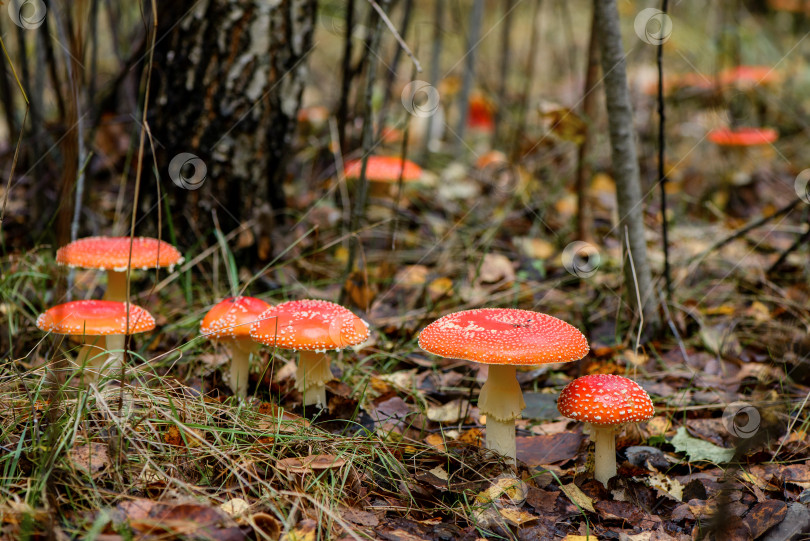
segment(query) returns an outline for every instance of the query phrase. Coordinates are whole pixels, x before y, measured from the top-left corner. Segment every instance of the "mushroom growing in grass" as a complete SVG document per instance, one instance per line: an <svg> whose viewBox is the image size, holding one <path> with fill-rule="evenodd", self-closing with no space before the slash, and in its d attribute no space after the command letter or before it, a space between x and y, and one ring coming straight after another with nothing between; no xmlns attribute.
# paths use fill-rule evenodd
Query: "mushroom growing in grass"
<svg viewBox="0 0 810 541"><path fill-rule="evenodd" d="M635 423L649 419L654 415L653 404L648 394L635 382L622 376L606 374L598 374L580 377L571 382L561 391L558 401L558 411L566 417L587 423L595 449L594 478L607 487L608 480L616 475L616 457L615 436L624 423Z"/></svg>
<svg viewBox="0 0 810 541"><path fill-rule="evenodd" d="M269 346L299 351L299 359L296 377L296 388L303 394L303 404L324 407L326 403L325 384L333 378L327 351L338 350L364 342L369 335L368 325L349 310L337 304L322 300L300 300L282 303L263 312L251 327L250 336L255 340Z"/></svg>
<svg viewBox="0 0 810 541"><path fill-rule="evenodd" d="M515 460L516 456L515 421L525 407L522 392L516 378L516 366L568 362L580 359L588 353L589 347L585 338L579 330L564 321L548 315L527 310L486 308L451 313L430 324L419 335L419 346L426 351L444 357L463 359L489 365L488 377L480 392L478 403L480 411L486 415L486 447Z"/></svg>
<svg viewBox="0 0 810 541"><path fill-rule="evenodd" d="M260 314L272 306L261 299L244 296L227 298L212 307L201 322L200 333L223 344L230 354L231 361L230 378L230 388L236 396L243 398L247 396L249 372L249 365L250 355L258 350L261 345L253 340L250 336L250 326L256 322Z"/></svg>
<svg viewBox="0 0 810 541"><path fill-rule="evenodd" d="M107 271L107 288L104 296L105 300L124 302L126 298L126 282L127 268L147 270L151 268L168 267L171 273L174 266L182 263L183 259L179 251L170 244L153 238L139 237L99 237L82 238L63 246L57 251L56 260L58 264L74 267ZM132 248L130 259L130 243Z"/></svg>
<svg viewBox="0 0 810 541"><path fill-rule="evenodd" d="M37 327L43 331L72 336L83 345L75 361L77 367L84 369L89 376L88 381L95 381L103 374L119 367L123 357L126 335L152 330L155 326L155 319L148 311L138 306L130 305L128 309L126 303L100 300L80 300L57 305L40 314L36 322ZM106 338L106 353L101 346L102 337Z"/></svg>
<svg viewBox="0 0 810 541"><path fill-rule="evenodd" d="M392 195L392 187L396 187L401 174L403 184L419 180L422 175L422 170L416 163L393 156L369 156L366 171L366 178L369 184L369 194L374 197L384 198ZM362 159L348 161L345 165L344 175L348 179L359 179L362 167Z"/></svg>

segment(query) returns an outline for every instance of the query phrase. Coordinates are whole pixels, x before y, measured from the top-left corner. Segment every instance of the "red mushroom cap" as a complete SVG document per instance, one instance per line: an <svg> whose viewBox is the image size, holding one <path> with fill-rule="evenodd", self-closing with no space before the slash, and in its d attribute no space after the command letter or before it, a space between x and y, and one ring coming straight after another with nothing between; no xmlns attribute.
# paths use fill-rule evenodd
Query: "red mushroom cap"
<svg viewBox="0 0 810 541"><path fill-rule="evenodd" d="M256 322L251 326L250 335L253 339L266 345L294 350L319 351L338 350L361 343L367 339L369 333L367 324L350 311L339 305L325 300L301 300L286 302L270 308L261 314Z"/></svg>
<svg viewBox="0 0 810 541"><path fill-rule="evenodd" d="M778 132L770 128L739 128L735 130L723 128L711 130L707 136L710 141L721 146L752 146L768 144L775 142L778 138Z"/></svg>
<svg viewBox="0 0 810 541"><path fill-rule="evenodd" d="M569 362L580 359L588 353L589 347L583 334L570 324L549 315L526 310L486 308L458 312L446 315L430 324L419 335L419 346L426 351L444 357L458 358L481 363L493 364L534 365L561 362Z"/></svg>
<svg viewBox="0 0 810 541"><path fill-rule="evenodd" d="M232 338L249 338L251 325L256 322L260 314L272 306L259 298L244 296L226 298L210 309L201 322L200 332L213 339Z"/></svg>
<svg viewBox="0 0 810 541"><path fill-rule="evenodd" d="M127 310L126 303L114 301L96 300L81 300L69 302L52 307L40 315L36 322L37 327L43 331L69 335L109 335L132 334L148 331L155 328L155 319L147 310L135 305L129 305L129 325L127 329Z"/></svg>
<svg viewBox="0 0 810 541"><path fill-rule="evenodd" d="M87 237L73 242L57 250L56 259L57 263L71 267L77 267L102 270L125 271L130 264L130 237ZM183 258L177 249L170 244L153 238L141 237L135 237L132 241L132 248L131 267L145 269L160 267L171 267L182 262Z"/></svg>
<svg viewBox="0 0 810 541"><path fill-rule="evenodd" d="M768 84L780 80L780 73L770 66L756 65L742 65L724 70L718 74L718 79L721 84L726 85L736 84L740 85L753 86L760 84Z"/></svg>
<svg viewBox="0 0 810 541"><path fill-rule="evenodd" d="M635 382L625 377L609 374L597 374L580 377L569 383L560 393L557 406L562 415L580 421L598 425L612 425L631 422L638 422L651 418L654 414L653 404L647 392Z"/></svg>
<svg viewBox="0 0 810 541"><path fill-rule="evenodd" d="M369 181L378 182L397 182L402 172L403 182L418 180L422 174L421 168L416 164L408 160L404 160L404 166L401 158L393 156L369 156L366 172L366 177ZM359 178L362 166L362 159L347 161L344 173L347 178Z"/></svg>
<svg viewBox="0 0 810 541"><path fill-rule="evenodd" d="M480 94L473 94L470 98L468 108L468 127L487 132L494 131L495 124L494 121L493 105L487 98Z"/></svg>

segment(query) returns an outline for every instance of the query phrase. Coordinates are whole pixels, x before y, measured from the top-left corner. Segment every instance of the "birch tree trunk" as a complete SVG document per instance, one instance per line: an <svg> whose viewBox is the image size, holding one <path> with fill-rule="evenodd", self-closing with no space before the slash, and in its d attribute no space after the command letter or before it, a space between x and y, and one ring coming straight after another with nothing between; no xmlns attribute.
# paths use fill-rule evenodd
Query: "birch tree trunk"
<svg viewBox="0 0 810 541"><path fill-rule="evenodd" d="M176 0L159 3L158 25L152 88L154 105L149 110L150 125L155 141L163 188L169 194L176 229L185 234L211 231L211 209L215 210L223 230L229 230L259 213L266 215L284 206L281 183L306 76L306 58L312 46L317 0ZM208 174L197 190L176 185L166 172L171 160L181 153L195 154L204 162ZM200 172L186 170L184 176Z"/></svg>
<svg viewBox="0 0 810 541"><path fill-rule="evenodd" d="M615 178L620 219L618 229L622 247L626 250L628 243L632 259L625 262L625 279L629 305L635 309L641 301L646 332L655 332L660 325L647 254L643 216L644 209L636 147L632 110L627 83L625 54L621 38L619 17L615 0L594 0L594 8L607 108L611 148L613 172Z"/></svg>

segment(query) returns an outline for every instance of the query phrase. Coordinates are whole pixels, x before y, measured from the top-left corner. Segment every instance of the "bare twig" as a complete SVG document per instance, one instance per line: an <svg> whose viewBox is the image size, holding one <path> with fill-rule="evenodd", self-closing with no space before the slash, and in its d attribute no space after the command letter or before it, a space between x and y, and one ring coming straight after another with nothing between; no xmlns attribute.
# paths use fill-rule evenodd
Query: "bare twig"
<svg viewBox="0 0 810 541"><path fill-rule="evenodd" d="M401 48L410 57L416 68L416 71L421 73L422 69L421 65L402 37L397 31L393 24L387 16L383 9L379 6L375 0L368 0L368 1L381 18L383 22L394 36ZM403 28L407 28L407 15L403 24ZM406 4L406 12L408 14L410 2Z"/></svg>
<svg viewBox="0 0 810 541"><path fill-rule="evenodd" d="M483 16L484 6L483 0L474 0L470 20L467 38L467 53L464 58L465 64L464 74L458 103L459 109L459 119L456 131L457 140L456 143L456 149L460 151L462 147L468 119L468 110L469 98L475 79L475 68L476 48L480 40L479 39Z"/></svg>
<svg viewBox="0 0 810 541"><path fill-rule="evenodd" d="M788 256L810 239L810 221L808 224L808 229L791 244L787 249L782 252L778 258L766 271L765 275L772 275L784 264Z"/></svg>
<svg viewBox="0 0 810 541"><path fill-rule="evenodd" d="M658 172L660 191L660 204L662 219L662 239L664 258L664 272L667 300L671 302L672 294L672 289L668 240L668 222L666 208L666 190L667 178L665 170L665 107L663 89L663 51L665 40L660 38L657 51L658 87L657 92L659 123L658 141L659 145L658 154ZM662 0L661 13L666 14L668 9L668 0ZM660 32L666 31L663 24Z"/></svg>
<svg viewBox="0 0 810 541"><path fill-rule="evenodd" d="M346 0L345 23L346 26L344 40L344 48L342 64L341 83L341 90L336 114L339 133L338 140L341 148L346 148L346 126L348 118L348 97L353 77L355 73L352 67L352 36L354 21L354 10L355 0Z"/></svg>
<svg viewBox="0 0 810 541"><path fill-rule="evenodd" d="M511 42L510 38L513 30L512 23L513 19L512 15L515 5L515 0L505 0L504 11L504 16L501 24L500 47L500 71L497 92L497 107L495 111L494 120L496 137L495 141L504 140L505 132L505 126L504 117L506 101L507 86L507 82L512 53L511 48Z"/></svg>
<svg viewBox="0 0 810 541"><path fill-rule="evenodd" d="M599 54L596 35L598 29L592 14L592 19L587 58L585 79L582 102L582 111L586 127L583 139L578 149L578 160L576 181L577 199L577 219L578 237L584 241L591 240L592 221L590 204L587 195L591 169L587 161L588 153L590 149L591 128L595 114L597 93L593 91L597 81L599 66Z"/></svg>
<svg viewBox="0 0 810 541"><path fill-rule="evenodd" d="M377 141L381 139L386 126L385 122L391 96L391 90L394 84L403 48L397 47L393 60L389 67L386 77L383 94L383 103L380 109L378 119L376 137ZM403 13L400 32L401 36L406 36L410 21L413 5L413 0L405 0L403 9ZM411 80L415 79L415 76L411 76Z"/></svg>
<svg viewBox="0 0 810 541"><path fill-rule="evenodd" d="M780 216L789 212L802 201L799 197L791 202L767 216L764 216L753 221L739 229L732 234L717 242L702 252L694 256L690 259L689 263L698 262L705 258L709 254L721 248L727 244L743 236L752 230L763 225L768 222Z"/></svg>
<svg viewBox="0 0 810 541"><path fill-rule="evenodd" d="M430 84L434 86L438 84L440 64L440 59L443 41L443 36L442 25L444 9L444 2L438 1L434 4L432 45L429 80ZM430 148L430 142L434 135L434 126L433 119L429 117L419 160L423 166L426 162Z"/></svg>
<svg viewBox="0 0 810 541"><path fill-rule="evenodd" d="M540 30L539 16L541 7L541 0L534 1L534 8L532 12L532 23L529 41L529 49L526 61L525 73L522 92L520 97L521 101L518 111L518 122L514 132L511 153L511 157L513 162L517 160L521 153L521 147L526 127L526 119L528 112L529 97L534 76L537 55L539 51L538 45Z"/></svg>
<svg viewBox="0 0 810 541"><path fill-rule="evenodd" d="M340 303L344 301L346 290L345 284L347 276L352 272L355 262L359 241L357 232L361 219L365 212L368 184L366 176L368 159L373 147L373 94L377 65L376 57L368 56L368 62L366 86L364 100L364 121L362 130L363 148L363 155L360 173L355 192L355 199L350 226L350 239L347 263L341 290ZM370 51L378 50L382 31L382 18L378 17L371 38ZM387 8L389 2L384 0L383 4Z"/></svg>
<svg viewBox="0 0 810 541"><path fill-rule="evenodd" d="M87 155L84 138L84 128L81 112L82 106L80 94L80 77L74 64L80 62L76 59L82 54L78 44L82 42L81 36L69 36L65 27L66 23L63 17L70 17L65 12L61 13L54 9L57 32L61 41L66 44L65 53L65 63L75 115L77 135L76 140L78 158L74 194L74 203L73 214L70 226L70 242L75 241L78 237L79 220L81 216L85 185L85 166ZM67 290L68 300L71 297L75 271L70 269L67 280Z"/></svg>

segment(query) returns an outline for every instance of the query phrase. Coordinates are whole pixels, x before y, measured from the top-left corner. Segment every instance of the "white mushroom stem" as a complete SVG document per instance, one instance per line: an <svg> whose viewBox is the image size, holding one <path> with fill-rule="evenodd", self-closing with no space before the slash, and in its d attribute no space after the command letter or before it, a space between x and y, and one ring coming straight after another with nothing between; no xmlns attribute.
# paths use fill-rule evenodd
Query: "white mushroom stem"
<svg viewBox="0 0 810 541"><path fill-rule="evenodd" d="M514 366L491 364L488 370L488 377L480 392L478 403L480 411L486 415L486 447L510 458L513 464L516 460L515 421L525 407L522 392L516 378L516 370Z"/></svg>
<svg viewBox="0 0 810 541"><path fill-rule="evenodd" d="M589 424L590 438L594 442L595 450L594 478L606 486L609 480L617 474L616 458L616 435L617 429L616 425L601 425Z"/></svg>
<svg viewBox="0 0 810 541"><path fill-rule="evenodd" d="M126 271L107 270L107 288L104 296L104 300L123 302L126 302L127 275Z"/></svg>
<svg viewBox="0 0 810 541"><path fill-rule="evenodd" d="M296 388L302 393L304 406L313 405L320 407L325 407L326 401L325 384L333 378L330 368L330 361L326 354L312 351L300 351L299 360L296 376Z"/></svg>
<svg viewBox="0 0 810 541"><path fill-rule="evenodd" d="M244 399L247 395L249 380L250 355L258 350L260 344L249 339L233 339L225 342L227 348L230 354L231 360L229 385L235 396Z"/></svg>
<svg viewBox="0 0 810 541"><path fill-rule="evenodd" d="M76 338L82 344L75 360L75 369L83 371L84 375L83 380L88 382L97 380L95 367L98 363L102 363L107 356L104 348L97 345L104 338L97 336L81 336Z"/></svg>
<svg viewBox="0 0 810 541"><path fill-rule="evenodd" d="M121 368L124 357L126 335L121 334L115 335L106 335L106 345L109 356L107 357L102 356L98 359L98 363L94 363L93 367L97 372L99 377L103 374L112 372Z"/></svg>

